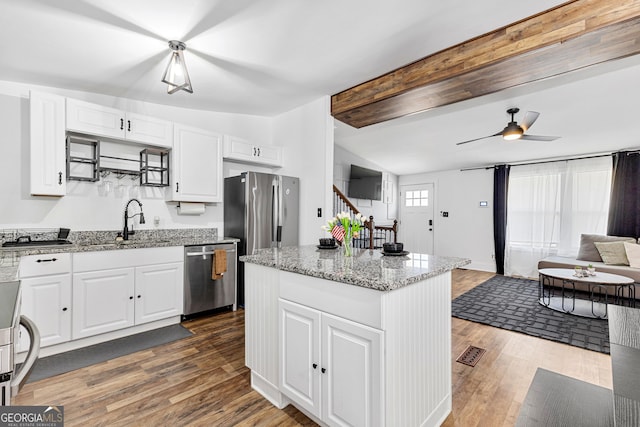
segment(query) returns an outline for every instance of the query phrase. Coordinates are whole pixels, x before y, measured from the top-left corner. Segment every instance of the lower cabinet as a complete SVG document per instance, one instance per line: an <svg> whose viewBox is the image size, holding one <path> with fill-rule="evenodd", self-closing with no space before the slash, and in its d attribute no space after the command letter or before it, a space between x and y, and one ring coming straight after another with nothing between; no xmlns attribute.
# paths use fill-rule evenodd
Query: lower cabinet
<svg viewBox="0 0 640 427"><path fill-rule="evenodd" d="M40 346L44 347L65 342L71 340L71 274L66 274L55 275L21 279L22 293L22 306L21 313L30 318L36 325L40 333L41 339ZM29 334L21 328L20 343L18 351L23 352L29 350Z"/></svg>
<svg viewBox="0 0 640 427"><path fill-rule="evenodd" d="M183 286L183 262L77 273L73 274L73 339L82 338L133 326L182 314Z"/></svg>
<svg viewBox="0 0 640 427"><path fill-rule="evenodd" d="M117 269L77 273L73 273L73 339L82 338L132 326L134 325L134 268Z"/></svg>
<svg viewBox="0 0 640 427"><path fill-rule="evenodd" d="M342 426L375 426L381 423L382 392L381 381L383 376L382 357L383 332L376 329L279 298L279 317L280 371L279 388L286 396L302 408L329 425Z"/></svg>

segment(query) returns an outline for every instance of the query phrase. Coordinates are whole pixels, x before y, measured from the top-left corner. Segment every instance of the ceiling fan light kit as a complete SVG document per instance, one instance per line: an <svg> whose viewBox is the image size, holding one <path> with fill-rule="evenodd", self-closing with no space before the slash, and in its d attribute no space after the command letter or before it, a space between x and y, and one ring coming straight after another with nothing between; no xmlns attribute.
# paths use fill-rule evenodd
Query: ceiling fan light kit
<svg viewBox="0 0 640 427"><path fill-rule="evenodd" d="M184 57L183 52L186 48L186 44L180 41L172 40L168 42L168 44L172 51L170 59L162 79L162 81L168 85L167 91L169 95L181 90L183 90L189 93L193 93L190 78L188 74Z"/></svg>
<svg viewBox="0 0 640 427"><path fill-rule="evenodd" d="M552 141L559 138L554 136L541 136L525 134L526 131L530 128L540 115L538 112L532 111L527 111L520 125L516 122L514 116L520 111L519 108L509 108L506 113L511 115L511 120L503 130L492 135L473 139L457 143L456 145L460 145L480 140L497 136L502 136L504 140L511 141L522 139L523 140Z"/></svg>

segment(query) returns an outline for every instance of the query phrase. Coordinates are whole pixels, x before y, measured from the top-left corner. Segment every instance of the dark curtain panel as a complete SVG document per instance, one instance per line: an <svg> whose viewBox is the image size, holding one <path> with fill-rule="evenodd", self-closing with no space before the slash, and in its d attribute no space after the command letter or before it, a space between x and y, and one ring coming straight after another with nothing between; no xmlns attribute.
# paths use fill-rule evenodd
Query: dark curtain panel
<svg viewBox="0 0 640 427"><path fill-rule="evenodd" d="M494 238L494 246L496 266L496 272L499 274L504 274L504 265L507 219L507 200L508 182L510 166L506 165L495 166L494 173L493 208Z"/></svg>
<svg viewBox="0 0 640 427"><path fill-rule="evenodd" d="M608 235L619 236L626 236L636 238L640 236L640 156L636 153L622 152L612 153L613 165L612 184L607 233Z"/></svg>

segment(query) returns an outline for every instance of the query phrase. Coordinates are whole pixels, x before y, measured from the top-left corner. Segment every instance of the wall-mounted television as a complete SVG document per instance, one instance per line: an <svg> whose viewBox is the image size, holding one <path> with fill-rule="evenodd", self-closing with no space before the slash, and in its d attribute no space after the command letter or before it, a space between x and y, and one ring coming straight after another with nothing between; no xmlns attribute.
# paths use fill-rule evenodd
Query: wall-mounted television
<svg viewBox="0 0 640 427"><path fill-rule="evenodd" d="M382 200L382 172L365 168L351 164L350 177L348 189L348 197L353 198L373 200Z"/></svg>

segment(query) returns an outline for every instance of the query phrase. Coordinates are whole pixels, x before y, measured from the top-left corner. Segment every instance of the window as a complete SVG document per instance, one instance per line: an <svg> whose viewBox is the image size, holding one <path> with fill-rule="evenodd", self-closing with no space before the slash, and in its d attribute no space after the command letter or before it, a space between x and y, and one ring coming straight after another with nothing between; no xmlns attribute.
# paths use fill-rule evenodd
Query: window
<svg viewBox="0 0 640 427"><path fill-rule="evenodd" d="M603 158L585 159L532 165L512 166L509 177L505 274L528 277L537 277L537 262L548 255L575 256L579 248L579 241L581 233L606 234L611 178L611 160L608 156Z"/></svg>
<svg viewBox="0 0 640 427"><path fill-rule="evenodd" d="M429 206L429 190L419 190L417 191L407 191L405 197L405 206L410 207Z"/></svg>

